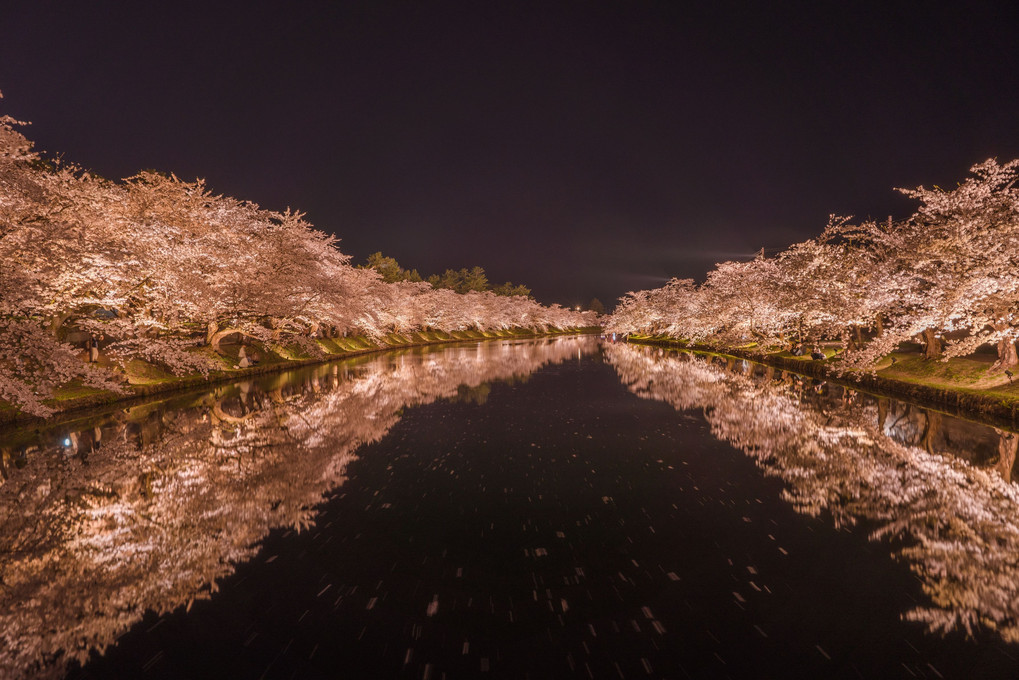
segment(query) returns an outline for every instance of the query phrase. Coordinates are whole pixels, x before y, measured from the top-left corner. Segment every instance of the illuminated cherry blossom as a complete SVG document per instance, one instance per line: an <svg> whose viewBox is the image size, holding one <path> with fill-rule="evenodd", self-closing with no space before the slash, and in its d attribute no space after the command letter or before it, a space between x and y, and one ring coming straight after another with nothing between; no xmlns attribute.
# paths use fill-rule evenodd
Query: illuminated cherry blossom
<svg viewBox="0 0 1019 680"><path fill-rule="evenodd" d="M314 229L299 212L266 210L253 203L211 193L202 180L192 182L148 170L119 182L102 179L73 165L42 158L18 129L24 123L0 116L0 262L0 397L28 413L45 416L52 410L43 403L60 386L72 380L101 389L120 390L121 378L115 371L76 360L76 349L64 342L70 330L104 336L104 351L121 363L140 358L180 374L205 373L216 364L196 346L207 343L216 352L226 337L248 336L270 347L297 346L304 355L323 357L327 352L316 340L330 333L356 333L378 341L388 333L427 329L491 331L516 327L543 330L597 325L596 314L540 305L529 297L433 290L427 283L385 282L374 269L353 268L334 237Z"/></svg>

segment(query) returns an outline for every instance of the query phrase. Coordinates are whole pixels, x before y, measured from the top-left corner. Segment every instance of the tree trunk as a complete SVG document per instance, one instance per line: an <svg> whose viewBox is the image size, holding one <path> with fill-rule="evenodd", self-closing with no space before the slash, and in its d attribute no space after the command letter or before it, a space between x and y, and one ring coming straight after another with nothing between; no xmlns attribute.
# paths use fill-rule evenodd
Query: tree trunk
<svg viewBox="0 0 1019 680"><path fill-rule="evenodd" d="M220 349L219 345L223 338L234 333L241 334L242 336L254 337L247 333L243 329L237 328L227 328L217 330L211 337L208 344L212 346L213 350L220 354Z"/></svg>
<svg viewBox="0 0 1019 680"><path fill-rule="evenodd" d="M1019 436L1015 433L1002 430L996 428L999 438L998 450L999 456L995 468L999 472L1006 483L1011 483L1012 475L1012 470L1015 463L1017 452L1019 448Z"/></svg>
<svg viewBox="0 0 1019 680"><path fill-rule="evenodd" d="M883 324L882 315L879 313L875 315L875 337L880 337L883 333Z"/></svg>
<svg viewBox="0 0 1019 680"><path fill-rule="evenodd" d="M214 320L207 322L205 342L207 346L212 344L213 338L218 330L218 323Z"/></svg>
<svg viewBox="0 0 1019 680"><path fill-rule="evenodd" d="M224 422L234 424L244 423L246 421L251 417L252 413L248 413L240 417L233 416L223 410L223 406L222 399L217 399L213 405L212 412L213 415L218 422Z"/></svg>
<svg viewBox="0 0 1019 680"><path fill-rule="evenodd" d="M991 367L990 371L1001 371L1013 368L1019 364L1019 354L1018 356L1014 338L1009 337L1000 339L997 344L997 351L998 359ZM995 330L1000 331L1005 330L1008 326L1000 325L994 325Z"/></svg>
<svg viewBox="0 0 1019 680"><path fill-rule="evenodd" d="M927 329L922 332L924 346L924 358L930 360L941 358L943 348L941 340L937 337L935 329Z"/></svg>
<svg viewBox="0 0 1019 680"><path fill-rule="evenodd" d="M942 427L942 414L935 411L926 411L927 424L923 436L921 445L923 449L930 453L935 453L934 446L940 434Z"/></svg>
<svg viewBox="0 0 1019 680"><path fill-rule="evenodd" d="M71 317L71 313L67 312L62 312L51 318L48 325L49 330L54 336L59 337L59 332L64 323Z"/></svg>

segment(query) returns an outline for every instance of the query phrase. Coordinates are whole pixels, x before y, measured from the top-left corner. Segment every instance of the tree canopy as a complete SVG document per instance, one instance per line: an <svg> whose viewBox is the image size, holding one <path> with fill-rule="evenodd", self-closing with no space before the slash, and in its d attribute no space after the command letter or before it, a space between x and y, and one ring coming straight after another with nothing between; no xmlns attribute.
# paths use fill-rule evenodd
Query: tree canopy
<svg viewBox="0 0 1019 680"><path fill-rule="evenodd" d="M91 387L121 391L121 377L109 369L83 362L67 339L69 330L105 336L107 355L122 365L138 357L161 365L177 374L207 372L215 362L195 347L207 343L215 352L224 337L238 333L273 346L294 345L305 355L323 356L317 340L326 335L356 333L380 340L386 333L430 329L447 331L522 328L548 329L593 325L593 318L556 305L543 306L523 295L496 295L480 267L444 275L444 285L430 286L414 271L403 270L394 259L375 253L366 268L353 267L335 237L315 229L298 211L267 211L254 203L212 193L202 180L184 181L171 174L145 171L119 182L103 179L75 165L42 158L19 131L20 121L0 116L0 320L0 398L27 412L43 415L51 411L43 402L60 386L74 380Z"/></svg>
<svg viewBox="0 0 1019 680"><path fill-rule="evenodd" d="M828 340L838 341L849 352L844 366L868 367L906 341L921 340L928 358L963 356L988 343L997 346L998 360L991 370L1002 370L1019 364L1015 345L1019 328L1019 160L1001 164L992 159L971 167L971 176L952 189L918 187L900 192L920 202L917 211L907 219L853 223L850 219L833 216L819 237L798 243L770 258L762 253L748 262L720 262L701 285L674 279L660 289L627 293L608 322L608 329L624 333L663 333L692 341L733 345L751 342L776 345Z"/></svg>

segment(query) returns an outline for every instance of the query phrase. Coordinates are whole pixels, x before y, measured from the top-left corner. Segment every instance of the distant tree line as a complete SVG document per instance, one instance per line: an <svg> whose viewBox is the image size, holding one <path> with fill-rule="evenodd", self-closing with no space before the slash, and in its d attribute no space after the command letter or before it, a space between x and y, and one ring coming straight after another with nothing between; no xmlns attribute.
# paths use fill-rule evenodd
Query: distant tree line
<svg viewBox="0 0 1019 680"><path fill-rule="evenodd" d="M427 282L435 289L447 289L461 294L490 291L499 296L520 296L532 298L531 289L525 285L508 282L491 285L484 269L479 266L457 270L447 269L441 275L433 274L425 278L415 269L404 269L395 258L376 252L368 256L365 264L358 266L363 269L371 269L378 273L385 283L410 282ZM584 311L593 311L599 316L607 313L604 305L598 298L594 298L583 307Z"/></svg>
<svg viewBox="0 0 1019 680"><path fill-rule="evenodd" d="M366 263L360 267L376 270L384 282L393 283L404 281L409 282L427 282L435 289L448 289L461 294L490 291L501 296L516 296L531 297L531 289L524 285L507 282L501 284L491 285L484 269L479 266L457 270L447 269L441 275L435 274L423 278L416 269L404 269L395 258L383 255L380 251L368 256Z"/></svg>

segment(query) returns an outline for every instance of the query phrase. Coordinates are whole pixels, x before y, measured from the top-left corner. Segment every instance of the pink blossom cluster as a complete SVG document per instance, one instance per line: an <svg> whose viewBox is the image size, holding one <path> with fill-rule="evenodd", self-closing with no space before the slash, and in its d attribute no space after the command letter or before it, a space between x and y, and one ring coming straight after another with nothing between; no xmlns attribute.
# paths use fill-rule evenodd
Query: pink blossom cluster
<svg viewBox="0 0 1019 680"><path fill-rule="evenodd" d="M833 215L822 235L793 245L773 257L762 254L750 261L719 263L702 284L675 279L658 289L627 293L607 323L607 330L619 333L662 334L694 342L739 345L751 343L789 347L823 340L836 341L848 352L847 366L867 367L908 340L922 340L928 358L963 356L988 343L997 345L999 357L995 370L1019 365L1015 347L1019 326L1019 161L1001 164L992 159L971 167L971 176L951 190L921 187L901 192L919 201L920 207L908 219L854 223Z"/></svg>
<svg viewBox="0 0 1019 680"><path fill-rule="evenodd" d="M191 182L149 170L115 183L71 165L42 157L16 128L24 123L0 116L0 318L0 398L29 413L44 415L50 412L43 402L59 385L75 379L94 387L115 388L120 382L112 371L87 365L76 358L76 349L65 342L70 331L102 337L116 362L144 358L179 374L208 371L210 361L194 349L198 343L218 348L224 338L238 333L273 345L297 345L304 354L323 354L318 338L355 333L379 340L386 333L430 329L446 331L524 328L543 330L595 325L594 314L540 304L526 296L499 296L487 291L460 294L421 283L385 283L375 270L354 268L334 237L312 227L299 212L264 210L254 203L211 193L201 179Z"/></svg>

